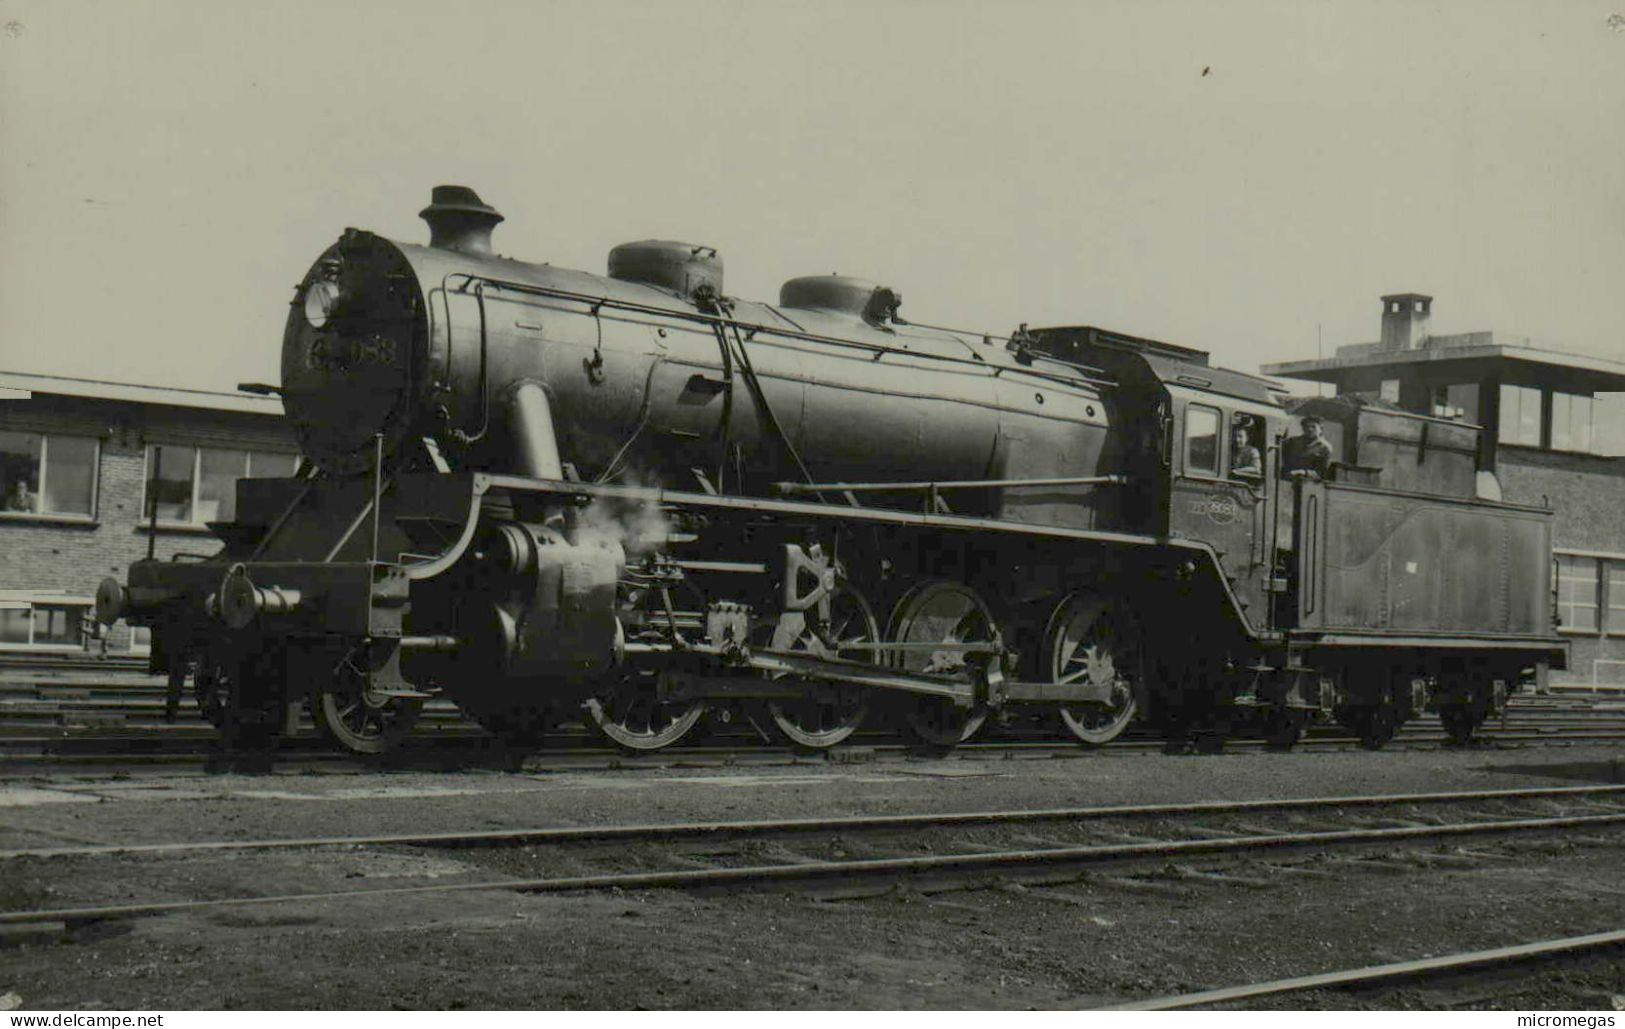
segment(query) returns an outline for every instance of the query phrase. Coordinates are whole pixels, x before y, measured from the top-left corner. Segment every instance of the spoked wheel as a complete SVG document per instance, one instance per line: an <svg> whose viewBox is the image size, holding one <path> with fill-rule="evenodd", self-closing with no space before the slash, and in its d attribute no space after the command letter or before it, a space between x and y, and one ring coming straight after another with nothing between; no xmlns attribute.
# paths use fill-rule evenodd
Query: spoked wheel
<svg viewBox="0 0 1625 1029"><path fill-rule="evenodd" d="M319 688L312 696L310 704L313 718L322 734L342 749L356 754L373 755L385 753L406 737L422 712L422 699L381 695L368 688L367 677L355 663L353 656L346 656L334 670L332 681Z"/></svg>
<svg viewBox="0 0 1625 1029"><path fill-rule="evenodd" d="M1463 705L1451 705L1440 709L1439 716L1442 727L1449 738L1453 743L1464 745L1470 743L1477 729L1482 722L1482 717L1475 717L1475 713L1470 707Z"/></svg>
<svg viewBox="0 0 1625 1029"><path fill-rule="evenodd" d="M657 750L677 743L694 730L706 713L706 703L702 700L665 701L660 698L658 673L624 675L585 702L585 708L592 725L614 744L631 751L642 752Z"/></svg>
<svg viewBox="0 0 1625 1029"><path fill-rule="evenodd" d="M1303 736L1307 723L1307 715L1294 711L1276 711L1267 716L1264 725L1264 737L1267 747L1276 750L1289 750L1297 744Z"/></svg>
<svg viewBox="0 0 1625 1029"><path fill-rule="evenodd" d="M708 711L704 699L669 700L662 697L662 673L650 670L636 670L614 676L583 703L590 724L615 745L632 752L651 752L675 744L694 731ZM680 593L651 587L633 602L644 609L652 635L670 631L670 622L683 626L704 625L706 606L704 597L691 587ZM678 602L693 610L676 610Z"/></svg>
<svg viewBox="0 0 1625 1029"><path fill-rule="evenodd" d="M277 730L276 700L282 687L281 654L266 652L253 652L249 644L227 641L212 647L198 658L193 673L194 695L202 715L218 729L229 748L250 751L270 747Z"/></svg>
<svg viewBox="0 0 1625 1029"><path fill-rule="evenodd" d="M866 649L852 650L853 644L878 642L881 638L878 622L868 601L849 584L842 581L828 597L827 613L808 611L798 633L793 627L778 626L771 643L772 649L804 651L819 657L836 657L857 660L874 660L874 651ZM795 746L816 750L827 749L844 741L859 728L867 714L867 693L859 687L809 684L804 698L770 702L768 708L776 728Z"/></svg>
<svg viewBox="0 0 1625 1029"><path fill-rule="evenodd" d="M230 664L216 659L210 654L199 659L193 672L193 692L198 709L202 716L218 729L224 729L231 706L235 673Z"/></svg>
<svg viewBox="0 0 1625 1029"><path fill-rule="evenodd" d="M1394 738L1399 728L1399 720L1391 706L1387 704L1363 706L1355 710L1345 722L1355 733L1364 748L1374 750L1379 749Z"/></svg>
<svg viewBox="0 0 1625 1029"><path fill-rule="evenodd" d="M945 580L920 584L903 597L892 616L890 640L897 643L993 643L998 635L995 619L987 603L969 586ZM913 694L902 700L902 721L905 734L930 750L946 750L968 739L978 731L988 715L985 705L960 706L947 699ZM894 651L893 664L905 670L926 674L945 675L971 682L972 668L967 652L956 647L939 651L915 649Z"/></svg>
<svg viewBox="0 0 1625 1029"><path fill-rule="evenodd" d="M1052 615L1046 634L1050 680L1056 683L1110 684L1111 700L1106 706L1063 704L1057 709L1062 723L1079 742L1091 746L1101 746L1121 736L1137 714L1133 677L1139 667L1139 642L1133 628L1106 598L1080 592L1064 600Z"/></svg>

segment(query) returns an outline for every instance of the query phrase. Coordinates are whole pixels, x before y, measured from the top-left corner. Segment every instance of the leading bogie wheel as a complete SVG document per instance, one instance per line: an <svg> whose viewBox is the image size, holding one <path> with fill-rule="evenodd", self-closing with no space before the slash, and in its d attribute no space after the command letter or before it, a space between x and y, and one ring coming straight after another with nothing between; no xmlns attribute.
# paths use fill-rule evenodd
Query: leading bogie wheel
<svg viewBox="0 0 1625 1029"><path fill-rule="evenodd" d="M335 668L331 681L317 689L310 701L312 717L323 736L351 754L380 755L394 748L408 735L421 714L423 699L380 694L368 688L367 676L347 657Z"/></svg>
<svg viewBox="0 0 1625 1029"><path fill-rule="evenodd" d="M1051 617L1046 633L1047 672L1052 682L1059 684L1084 683L1110 685L1111 695L1108 705L1062 704L1057 709L1062 724L1082 745L1101 746L1118 738L1134 720L1138 710L1133 681L1140 666L1139 641L1131 620L1109 599L1089 593L1077 593L1063 600Z"/></svg>
<svg viewBox="0 0 1625 1029"><path fill-rule="evenodd" d="M198 660L192 673L194 697L200 715L218 729L224 729L232 705L235 673L231 664L218 659L213 655L205 655Z"/></svg>
<svg viewBox="0 0 1625 1029"><path fill-rule="evenodd" d="M235 750L253 750L270 747L278 728L276 708L282 685L280 653L256 650L252 644L226 639L216 643L199 656L192 670L194 694L201 714L218 729L227 748Z"/></svg>
<svg viewBox="0 0 1625 1029"><path fill-rule="evenodd" d="M996 621L989 605L969 586L946 579L919 584L900 600L891 619L890 641L897 643L993 644L999 639ZM931 751L944 751L972 737L985 722L988 712L982 704L961 705L947 699L911 693L901 701L902 730L912 741ZM964 682L974 682L973 657L958 645L935 652L924 648L893 651L892 663L902 670L949 677Z"/></svg>
<svg viewBox="0 0 1625 1029"><path fill-rule="evenodd" d="M807 611L799 631L778 629L768 643L773 649L803 651L819 657L874 661L876 652L866 648L852 649L854 644L875 643L881 638L878 622L868 601L848 583L841 581L830 595L826 613L816 610ZM828 749L846 740L859 728L867 715L867 694L862 688L836 685L808 684L803 698L769 702L768 709L777 730L794 746L811 750Z"/></svg>
<svg viewBox="0 0 1625 1029"><path fill-rule="evenodd" d="M418 698L380 697L365 691L353 691L328 688L318 690L311 702L313 718L323 735L344 750L357 754L376 755L390 751L407 736L421 713L422 700Z"/></svg>

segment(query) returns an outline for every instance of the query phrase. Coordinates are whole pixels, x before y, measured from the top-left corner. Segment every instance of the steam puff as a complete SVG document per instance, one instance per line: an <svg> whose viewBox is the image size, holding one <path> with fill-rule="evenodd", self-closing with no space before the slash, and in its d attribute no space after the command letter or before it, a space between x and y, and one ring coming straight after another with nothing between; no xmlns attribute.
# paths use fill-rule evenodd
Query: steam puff
<svg viewBox="0 0 1625 1029"><path fill-rule="evenodd" d="M621 548L628 557L637 557L666 547L672 532L672 521L656 502L648 498L633 500L595 497L588 506L579 512L574 541L579 545L596 545L608 548Z"/></svg>

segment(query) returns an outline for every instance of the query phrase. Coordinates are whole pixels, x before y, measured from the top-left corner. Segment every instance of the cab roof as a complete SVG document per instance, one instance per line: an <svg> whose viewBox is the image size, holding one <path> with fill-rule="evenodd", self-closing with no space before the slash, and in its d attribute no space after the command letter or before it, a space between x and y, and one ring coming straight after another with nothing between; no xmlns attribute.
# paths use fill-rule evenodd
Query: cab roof
<svg viewBox="0 0 1625 1029"><path fill-rule="evenodd" d="M1264 404L1279 405L1278 397L1288 392L1285 388L1265 378L1210 365L1208 352L1156 340L1124 334L1092 326L1068 326L1030 330L1034 351L1066 362L1101 369L1126 384L1135 381L1153 380L1167 386L1175 385Z"/></svg>

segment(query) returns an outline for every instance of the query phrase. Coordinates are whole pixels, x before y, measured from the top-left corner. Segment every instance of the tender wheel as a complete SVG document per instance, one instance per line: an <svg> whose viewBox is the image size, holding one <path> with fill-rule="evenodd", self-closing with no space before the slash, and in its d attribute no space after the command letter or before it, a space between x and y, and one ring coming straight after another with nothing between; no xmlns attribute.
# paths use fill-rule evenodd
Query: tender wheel
<svg viewBox="0 0 1625 1029"><path fill-rule="evenodd" d="M1346 723L1355 733L1364 748L1374 750L1379 749L1394 738L1399 728L1399 721L1394 712L1387 704L1376 706L1365 706L1354 711Z"/></svg>
<svg viewBox="0 0 1625 1029"><path fill-rule="evenodd" d="M1454 743L1464 745L1470 743L1477 729L1482 723L1482 717L1476 717L1471 709L1465 706L1448 706L1440 709L1439 716L1442 727L1449 738Z"/></svg>
<svg viewBox="0 0 1625 1029"><path fill-rule="evenodd" d="M900 643L991 643L999 636L991 609L974 590L958 582L936 581L919 585L903 597L891 619L890 641ZM948 749L976 734L989 713L984 706L959 706L948 700L912 694L902 701L902 723L906 736L932 750ZM972 680L972 667L965 651L957 649L932 652L925 649L894 651L893 664L901 669L928 674L946 675L966 681Z"/></svg>
<svg viewBox="0 0 1625 1029"><path fill-rule="evenodd" d="M625 676L584 703L591 724L613 743L630 751L641 752L653 751L675 744L693 731L707 712L703 699L672 702L659 700L658 675L651 673Z"/></svg>
<svg viewBox="0 0 1625 1029"><path fill-rule="evenodd" d="M860 727L867 713L867 694L860 688L810 684L804 699L771 702L767 707L777 729L795 746L817 750L830 748L846 740ZM778 635L791 635L781 627L770 644L774 649L806 651L821 657L838 657L856 660L874 660L873 651L850 649L852 644L877 642L881 638L878 622L868 601L847 583L840 583L829 598L827 617L811 611L797 636L780 640Z"/></svg>
<svg viewBox="0 0 1625 1029"><path fill-rule="evenodd" d="M1296 712L1273 712L1266 720L1264 726L1264 739L1268 747L1273 750L1289 750L1300 741L1305 731L1307 716Z"/></svg>
<svg viewBox="0 0 1625 1029"><path fill-rule="evenodd" d="M323 735L342 749L358 754L373 755L385 753L405 738L421 714L422 702L420 698L391 697L378 694L368 689L366 676L348 656L334 669L333 681L317 690L309 701L313 718Z"/></svg>
<svg viewBox="0 0 1625 1029"><path fill-rule="evenodd" d="M1080 592L1064 600L1052 616L1046 634L1046 649L1053 683L1111 683L1111 703L1106 706L1062 704L1057 711L1064 726L1080 743L1098 747L1118 738L1133 721L1137 713L1133 676L1139 667L1138 636L1108 599Z"/></svg>

